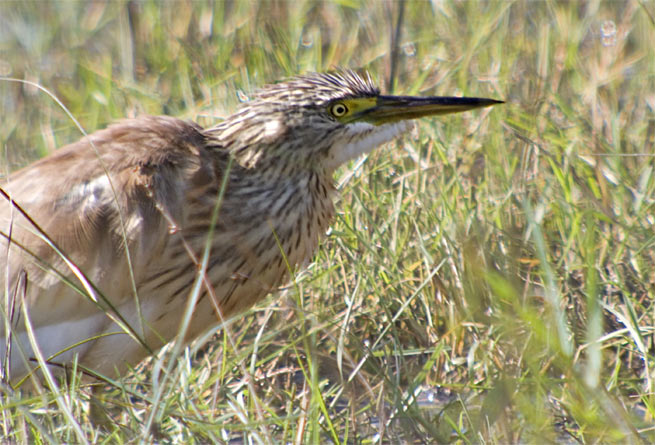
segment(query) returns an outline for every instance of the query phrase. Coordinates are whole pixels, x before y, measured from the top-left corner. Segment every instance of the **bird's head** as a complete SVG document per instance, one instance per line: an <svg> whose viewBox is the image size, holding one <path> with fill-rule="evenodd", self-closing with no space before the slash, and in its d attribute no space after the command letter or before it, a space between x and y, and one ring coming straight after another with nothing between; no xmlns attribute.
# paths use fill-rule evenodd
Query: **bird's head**
<svg viewBox="0 0 655 445"><path fill-rule="evenodd" d="M329 172L346 162L394 138L411 128L410 120L422 117L454 113L497 104L502 101L482 98L385 96L373 83L369 75L361 76L353 71L345 70L337 72L308 74L262 88L237 112L209 132L233 153L240 164L246 167L254 167L262 163L278 163L285 168L313 169Z"/></svg>

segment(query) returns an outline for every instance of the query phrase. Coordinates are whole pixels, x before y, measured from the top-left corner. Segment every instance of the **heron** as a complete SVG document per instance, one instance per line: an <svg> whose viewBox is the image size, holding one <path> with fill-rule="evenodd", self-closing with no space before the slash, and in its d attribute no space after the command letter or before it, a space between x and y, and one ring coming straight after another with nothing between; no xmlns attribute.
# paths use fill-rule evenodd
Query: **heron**
<svg viewBox="0 0 655 445"><path fill-rule="evenodd" d="M413 119L459 112L500 104L499 100L471 97L418 97L382 95L368 74L343 70L302 75L260 88L240 109L216 125L205 129L193 122L166 116L146 116L120 121L59 149L0 181L0 281L3 291L0 352L6 379L17 381L37 368L37 348L51 372L60 373L73 363L103 376L118 376L177 337L185 313L192 314L182 340L188 342L248 308L286 283L292 270L310 261L334 217L334 171L339 167L410 130Z"/></svg>

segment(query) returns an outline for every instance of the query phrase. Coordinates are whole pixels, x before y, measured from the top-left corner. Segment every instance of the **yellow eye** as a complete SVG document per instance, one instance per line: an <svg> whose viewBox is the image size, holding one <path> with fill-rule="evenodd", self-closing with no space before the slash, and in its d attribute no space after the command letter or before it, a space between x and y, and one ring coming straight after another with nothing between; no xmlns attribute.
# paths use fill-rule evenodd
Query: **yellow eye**
<svg viewBox="0 0 655 445"><path fill-rule="evenodd" d="M339 102L331 106L329 110L332 115L338 118L343 116L347 114L348 112L348 107L344 104Z"/></svg>

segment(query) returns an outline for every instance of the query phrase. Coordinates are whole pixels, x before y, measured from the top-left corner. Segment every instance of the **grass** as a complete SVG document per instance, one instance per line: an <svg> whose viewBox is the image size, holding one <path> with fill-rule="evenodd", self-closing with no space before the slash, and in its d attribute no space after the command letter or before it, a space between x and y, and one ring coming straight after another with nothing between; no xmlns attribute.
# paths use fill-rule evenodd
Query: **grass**
<svg viewBox="0 0 655 445"><path fill-rule="evenodd" d="M654 270L655 136L655 13L652 2L363 2L141 2L5 2L0 5L0 75L33 81L53 92L89 133L119 118L145 113L174 115L210 125L231 112L256 86L294 74L340 66L368 69L383 86L402 94L464 95L503 98L508 104L488 110L421 121L414 134L338 171L338 216L311 265L297 273L286 291L267 299L224 329L174 356L166 350L114 385L103 401L117 427L104 432L88 422L88 390L75 379L37 393L1 387L0 436L9 442L46 442L309 443L510 443L626 443L655 442ZM37 88L0 80L2 172L12 171L81 136L66 112Z"/></svg>

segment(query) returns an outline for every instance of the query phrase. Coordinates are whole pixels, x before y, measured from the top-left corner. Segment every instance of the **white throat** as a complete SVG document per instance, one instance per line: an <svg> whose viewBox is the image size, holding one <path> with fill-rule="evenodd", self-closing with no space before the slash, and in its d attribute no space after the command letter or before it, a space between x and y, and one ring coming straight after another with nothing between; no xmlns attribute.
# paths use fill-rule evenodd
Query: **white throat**
<svg viewBox="0 0 655 445"><path fill-rule="evenodd" d="M354 159L395 138L401 134L411 129L414 125L409 121L401 121L401 122L385 124L377 126L367 123L356 123L348 125L348 132L334 143L330 149L326 165L328 169L333 170L350 160Z"/></svg>

